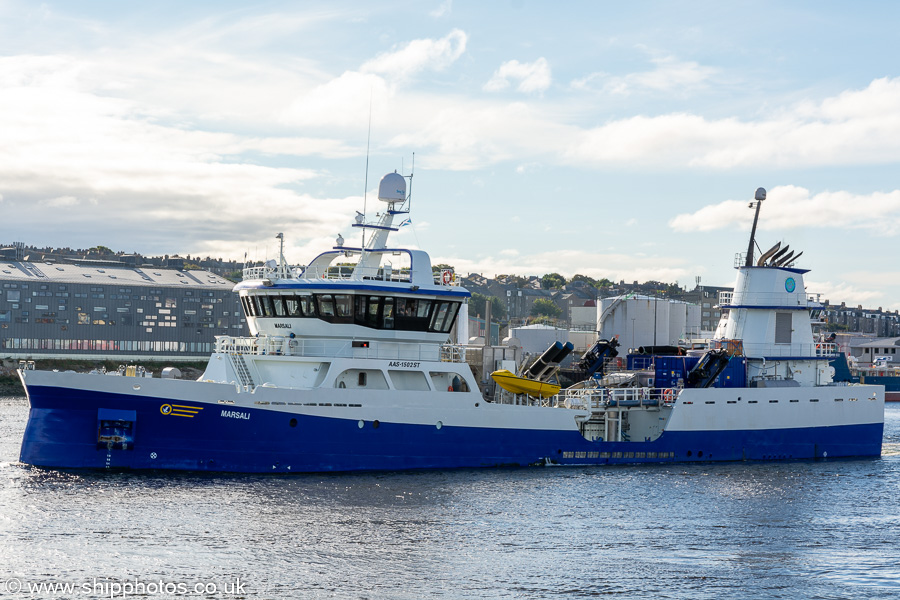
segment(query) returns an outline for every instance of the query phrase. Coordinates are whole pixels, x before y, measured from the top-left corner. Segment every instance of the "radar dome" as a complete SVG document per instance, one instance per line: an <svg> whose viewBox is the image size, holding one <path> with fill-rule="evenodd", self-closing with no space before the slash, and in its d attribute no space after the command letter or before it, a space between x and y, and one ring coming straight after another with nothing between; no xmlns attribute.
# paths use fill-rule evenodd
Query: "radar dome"
<svg viewBox="0 0 900 600"><path fill-rule="evenodd" d="M406 198L406 181L404 177L395 172L386 175L380 180L379 188L378 199L387 202L404 202Z"/></svg>

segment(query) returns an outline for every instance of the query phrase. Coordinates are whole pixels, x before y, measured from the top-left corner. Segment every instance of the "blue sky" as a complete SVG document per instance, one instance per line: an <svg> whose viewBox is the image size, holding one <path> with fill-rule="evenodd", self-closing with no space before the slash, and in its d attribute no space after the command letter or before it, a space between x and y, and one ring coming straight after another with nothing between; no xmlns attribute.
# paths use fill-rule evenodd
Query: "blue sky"
<svg viewBox="0 0 900 600"><path fill-rule="evenodd" d="M381 175L396 169L408 172L415 152L412 222L394 241L423 248L464 273L540 275L551 271L614 279L731 285L735 252L745 251L752 213L746 204L760 185L770 192L761 214L758 239L764 250L779 240L805 253L795 266L811 269L806 289L836 302L900 310L900 270L895 266L900 208L900 35L900 5L886 2L474 2L61 2L0 2L0 241L79 248L100 244L130 252L265 258L274 253L276 232L285 232L287 260L301 264L332 245L337 234L352 235L351 216L362 209L370 106L372 114L367 207L374 218L373 192Z"/></svg>

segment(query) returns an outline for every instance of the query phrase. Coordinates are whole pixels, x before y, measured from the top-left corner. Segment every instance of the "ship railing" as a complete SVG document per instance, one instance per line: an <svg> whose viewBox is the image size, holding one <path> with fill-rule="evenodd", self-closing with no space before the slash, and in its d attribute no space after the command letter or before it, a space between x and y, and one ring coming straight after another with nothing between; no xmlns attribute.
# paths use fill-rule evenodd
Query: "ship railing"
<svg viewBox="0 0 900 600"><path fill-rule="evenodd" d="M297 277L298 273L302 271L303 267L291 267L289 266L285 269L263 265L264 266L245 267L242 271L243 280L266 280L291 279Z"/></svg>
<svg viewBox="0 0 900 600"><path fill-rule="evenodd" d="M445 277L443 272L434 272L433 275L434 284L438 285L455 287L459 287L462 285L460 280L455 274L451 274L450 277Z"/></svg>
<svg viewBox="0 0 900 600"><path fill-rule="evenodd" d="M593 412L604 412L611 408L622 407L656 407L673 405L677 398L680 389L670 388L631 387L633 388L588 388L567 390L541 403L546 406L585 410Z"/></svg>
<svg viewBox="0 0 900 600"><path fill-rule="evenodd" d="M306 267L302 266L292 267L282 270L277 267L263 266L247 267L242 270L244 280L264 280L293 279L297 278L319 280L370 280L403 282L407 283L411 282L411 275L408 268L394 270L389 267L380 266L372 267L362 267L346 265L331 265L320 267Z"/></svg>
<svg viewBox="0 0 900 600"><path fill-rule="evenodd" d="M225 354L289 356L327 358L379 359L414 361L465 362L465 347L448 343L443 345L416 343L392 342L375 343L366 345L354 344L352 340L319 340L297 339L281 336L238 337L226 336L216 336L216 353Z"/></svg>
<svg viewBox="0 0 900 600"><path fill-rule="evenodd" d="M367 267L340 265L339 266L307 267L300 276L304 279L327 280L371 280L401 282L411 282L411 274L409 268L393 269L388 266L379 266Z"/></svg>
<svg viewBox="0 0 900 600"><path fill-rule="evenodd" d="M748 357L772 357L813 358L817 357L824 358L828 358L836 356L838 352L838 345L826 343L793 344L749 343L744 343L744 355Z"/></svg>
<svg viewBox="0 0 900 600"><path fill-rule="evenodd" d="M720 291L718 297L718 306L723 307L738 305L757 307L800 307L812 309L822 307L819 294L780 292L748 292Z"/></svg>
<svg viewBox="0 0 900 600"><path fill-rule="evenodd" d="M466 354L467 348L465 345L455 344L445 344L440 347L440 358L441 362L466 362Z"/></svg>
<svg viewBox="0 0 900 600"><path fill-rule="evenodd" d="M825 342L820 342L815 344L816 352L816 356L827 357L834 357L840 352L838 344Z"/></svg>

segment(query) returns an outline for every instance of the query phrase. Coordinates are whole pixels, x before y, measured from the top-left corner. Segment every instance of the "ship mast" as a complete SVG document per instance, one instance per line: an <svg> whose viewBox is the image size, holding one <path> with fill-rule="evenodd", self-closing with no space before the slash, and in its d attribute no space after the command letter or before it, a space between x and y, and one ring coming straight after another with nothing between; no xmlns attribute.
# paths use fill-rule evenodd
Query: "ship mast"
<svg viewBox="0 0 900 600"><path fill-rule="evenodd" d="M756 209L750 237L746 259L745 266L749 267L753 265L753 254L755 238L755 234L762 201L766 200L766 190L761 187L756 190L755 197L755 201L750 202L749 207L753 208L755 203Z"/></svg>

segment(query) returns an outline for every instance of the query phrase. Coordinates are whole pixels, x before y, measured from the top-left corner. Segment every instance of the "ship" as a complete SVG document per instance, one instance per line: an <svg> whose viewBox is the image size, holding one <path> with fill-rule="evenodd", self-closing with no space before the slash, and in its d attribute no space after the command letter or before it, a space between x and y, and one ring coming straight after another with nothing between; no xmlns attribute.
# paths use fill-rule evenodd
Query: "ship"
<svg viewBox="0 0 900 600"><path fill-rule="evenodd" d="M892 366L889 361L882 359L877 359L872 363L864 365L858 364L856 360L847 360L847 353L841 352L830 363L835 370L835 381L844 381L852 383L861 383L882 386L885 390L885 402L900 402L900 367Z"/></svg>
<svg viewBox="0 0 900 600"><path fill-rule="evenodd" d="M346 471L824 459L880 456L884 421L884 387L833 381L828 363L834 351L814 344L811 324L823 307L805 292L804 270L793 266L797 256L767 251L754 263L754 235L765 191L760 187L748 252L737 265L737 285L721 306L724 315L713 340L703 356L644 356L627 388L593 378L546 396L525 386L514 395L486 396L468 363L462 337L470 295L450 270L434 269L426 251L388 245L396 220L409 218L408 176L388 173L379 183L380 215L371 222L360 212L352 225L360 234L360 245L338 243L303 267L289 266L284 256L282 234L278 261L245 269L244 280L234 286L248 323L249 337L218 336L204 373L196 380L154 376L133 368L103 374L19 368L30 406L19 461L53 469L147 469L258 473L341 472Z"/></svg>

